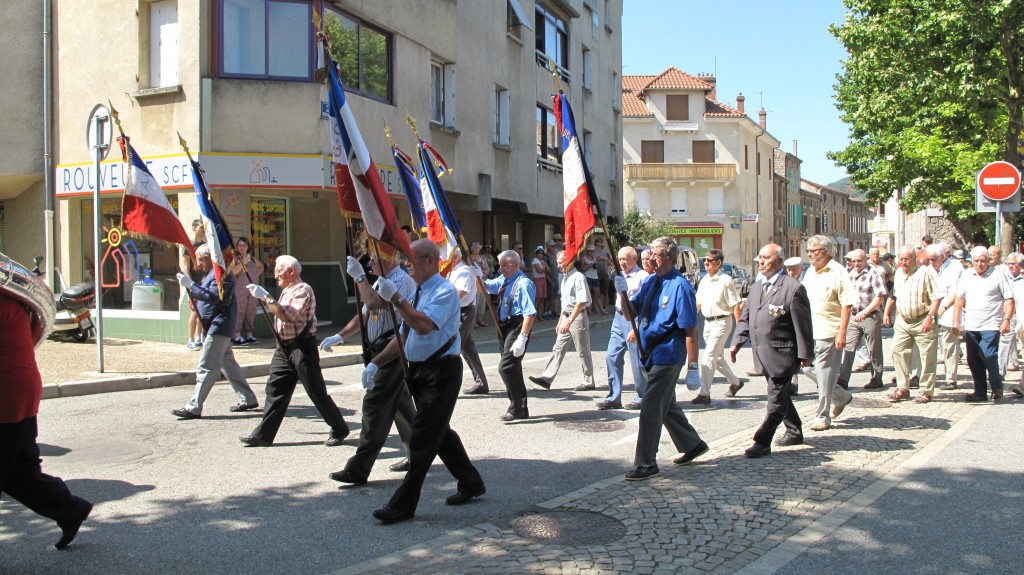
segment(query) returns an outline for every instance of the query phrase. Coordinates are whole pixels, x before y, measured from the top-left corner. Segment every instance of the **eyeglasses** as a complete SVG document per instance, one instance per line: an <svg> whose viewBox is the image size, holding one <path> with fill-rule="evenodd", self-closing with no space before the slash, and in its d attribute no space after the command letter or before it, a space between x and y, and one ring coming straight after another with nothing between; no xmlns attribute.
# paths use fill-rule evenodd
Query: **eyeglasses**
<svg viewBox="0 0 1024 575"><path fill-rule="evenodd" d="M809 248L806 250L808 254L820 252L825 250L825 248Z"/></svg>
<svg viewBox="0 0 1024 575"><path fill-rule="evenodd" d="M716 258L710 257L705 257L704 260L706 262L716 262L720 261Z"/></svg>
<svg viewBox="0 0 1024 575"><path fill-rule="evenodd" d="M651 258L657 258L659 259L667 257L667 252L653 252L652 250L651 254Z"/></svg>

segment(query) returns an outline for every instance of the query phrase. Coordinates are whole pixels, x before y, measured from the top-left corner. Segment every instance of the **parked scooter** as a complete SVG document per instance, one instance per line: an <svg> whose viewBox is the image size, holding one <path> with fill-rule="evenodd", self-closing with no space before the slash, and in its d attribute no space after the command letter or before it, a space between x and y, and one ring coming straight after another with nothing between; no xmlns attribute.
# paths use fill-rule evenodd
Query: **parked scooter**
<svg viewBox="0 0 1024 575"><path fill-rule="evenodd" d="M59 271L55 269L62 288L62 293L54 296L57 311L52 332L49 337L65 335L78 342L84 342L88 340L94 329L89 308L95 304L95 293L94 284L90 282L78 283L68 287Z"/></svg>

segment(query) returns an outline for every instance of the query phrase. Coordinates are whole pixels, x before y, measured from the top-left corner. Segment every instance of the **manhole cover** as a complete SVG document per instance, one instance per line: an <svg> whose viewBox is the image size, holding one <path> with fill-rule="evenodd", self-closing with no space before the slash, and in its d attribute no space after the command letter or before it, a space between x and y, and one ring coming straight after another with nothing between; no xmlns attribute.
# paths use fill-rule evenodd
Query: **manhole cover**
<svg viewBox="0 0 1024 575"><path fill-rule="evenodd" d="M622 538L626 532L625 526L619 521L598 513L571 511L565 511L523 516L515 522L513 529L519 536L540 543L559 545L592 545L612 543Z"/></svg>
<svg viewBox="0 0 1024 575"><path fill-rule="evenodd" d="M571 420L569 421L560 421L553 423L557 427L573 431L590 432L608 432L620 430L625 427L625 423L620 420Z"/></svg>
<svg viewBox="0 0 1024 575"><path fill-rule="evenodd" d="M873 409L889 408L892 404L891 402L884 399L866 398L855 396L851 404L853 407Z"/></svg>

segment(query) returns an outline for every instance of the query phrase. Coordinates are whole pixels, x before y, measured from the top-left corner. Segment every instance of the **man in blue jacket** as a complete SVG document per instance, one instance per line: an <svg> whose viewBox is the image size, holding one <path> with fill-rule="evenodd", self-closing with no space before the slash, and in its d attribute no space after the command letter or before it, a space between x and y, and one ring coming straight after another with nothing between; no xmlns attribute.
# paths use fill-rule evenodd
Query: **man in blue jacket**
<svg viewBox="0 0 1024 575"><path fill-rule="evenodd" d="M234 297L234 275L229 272L223 273L222 284L223 298L217 285L209 245L205 244L196 249L197 269L207 272L201 283L196 283L187 275L179 273L177 277L179 283L194 301L200 321L206 334L196 373L197 381L193 396L185 407L171 410L172 415L184 419L197 419L201 417L203 404L219 376L222 372L239 398L239 402L230 408L230 412L240 412L258 408L258 402L232 352L232 338L237 315L237 306Z"/></svg>

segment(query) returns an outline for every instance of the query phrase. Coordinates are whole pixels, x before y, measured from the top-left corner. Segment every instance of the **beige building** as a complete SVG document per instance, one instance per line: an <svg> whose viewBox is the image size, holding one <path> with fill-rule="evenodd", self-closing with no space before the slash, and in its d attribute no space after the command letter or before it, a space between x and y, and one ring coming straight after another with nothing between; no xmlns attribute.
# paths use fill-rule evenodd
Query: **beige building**
<svg viewBox="0 0 1024 575"><path fill-rule="evenodd" d="M332 175L325 89L318 81L323 63L313 39L313 0L81 0L56 3L56 102L59 129L55 186L59 202L58 260L70 279L88 278L92 259L92 173L82 129L94 104L110 101L120 113L121 124L187 224L197 216L190 173L176 134L180 132L205 169L206 178L234 236L251 236L259 258L269 264L278 253L290 253L304 263L303 276L317 289L320 320L342 322L351 306L341 265L349 251ZM424 2L324 0L325 18L337 53L348 102L403 224L410 221L383 126L389 125L396 144L414 156L416 141L406 123L406 111L416 120L420 135L437 149L455 171L442 180L469 242L477 240L501 250L520 240L532 248L562 230L563 199L560 148L551 96L557 89L545 65L551 57L569 97L599 197L610 216L621 214L620 140L621 0L428 0ZM107 231L102 258L110 334L184 341L175 271L176 249L137 238L119 238ZM116 149L102 166L103 221L106 228L118 228L125 169ZM146 268L163 289L161 312L132 311L132 287ZM262 281L273 284L269 270Z"/></svg>
<svg viewBox="0 0 1024 575"><path fill-rule="evenodd" d="M760 246L774 239L773 181L774 177L774 150L780 143L766 130L764 110L760 111L760 122L755 122L745 114L743 95L737 97L736 108L716 100L715 78L711 76L692 76L675 68L670 68L655 76L624 76L622 84L623 119L624 203L635 202L640 210L650 213L657 218L674 221L677 227L676 237L682 245L693 246L700 255L712 247L723 250L728 261L750 268Z"/></svg>

